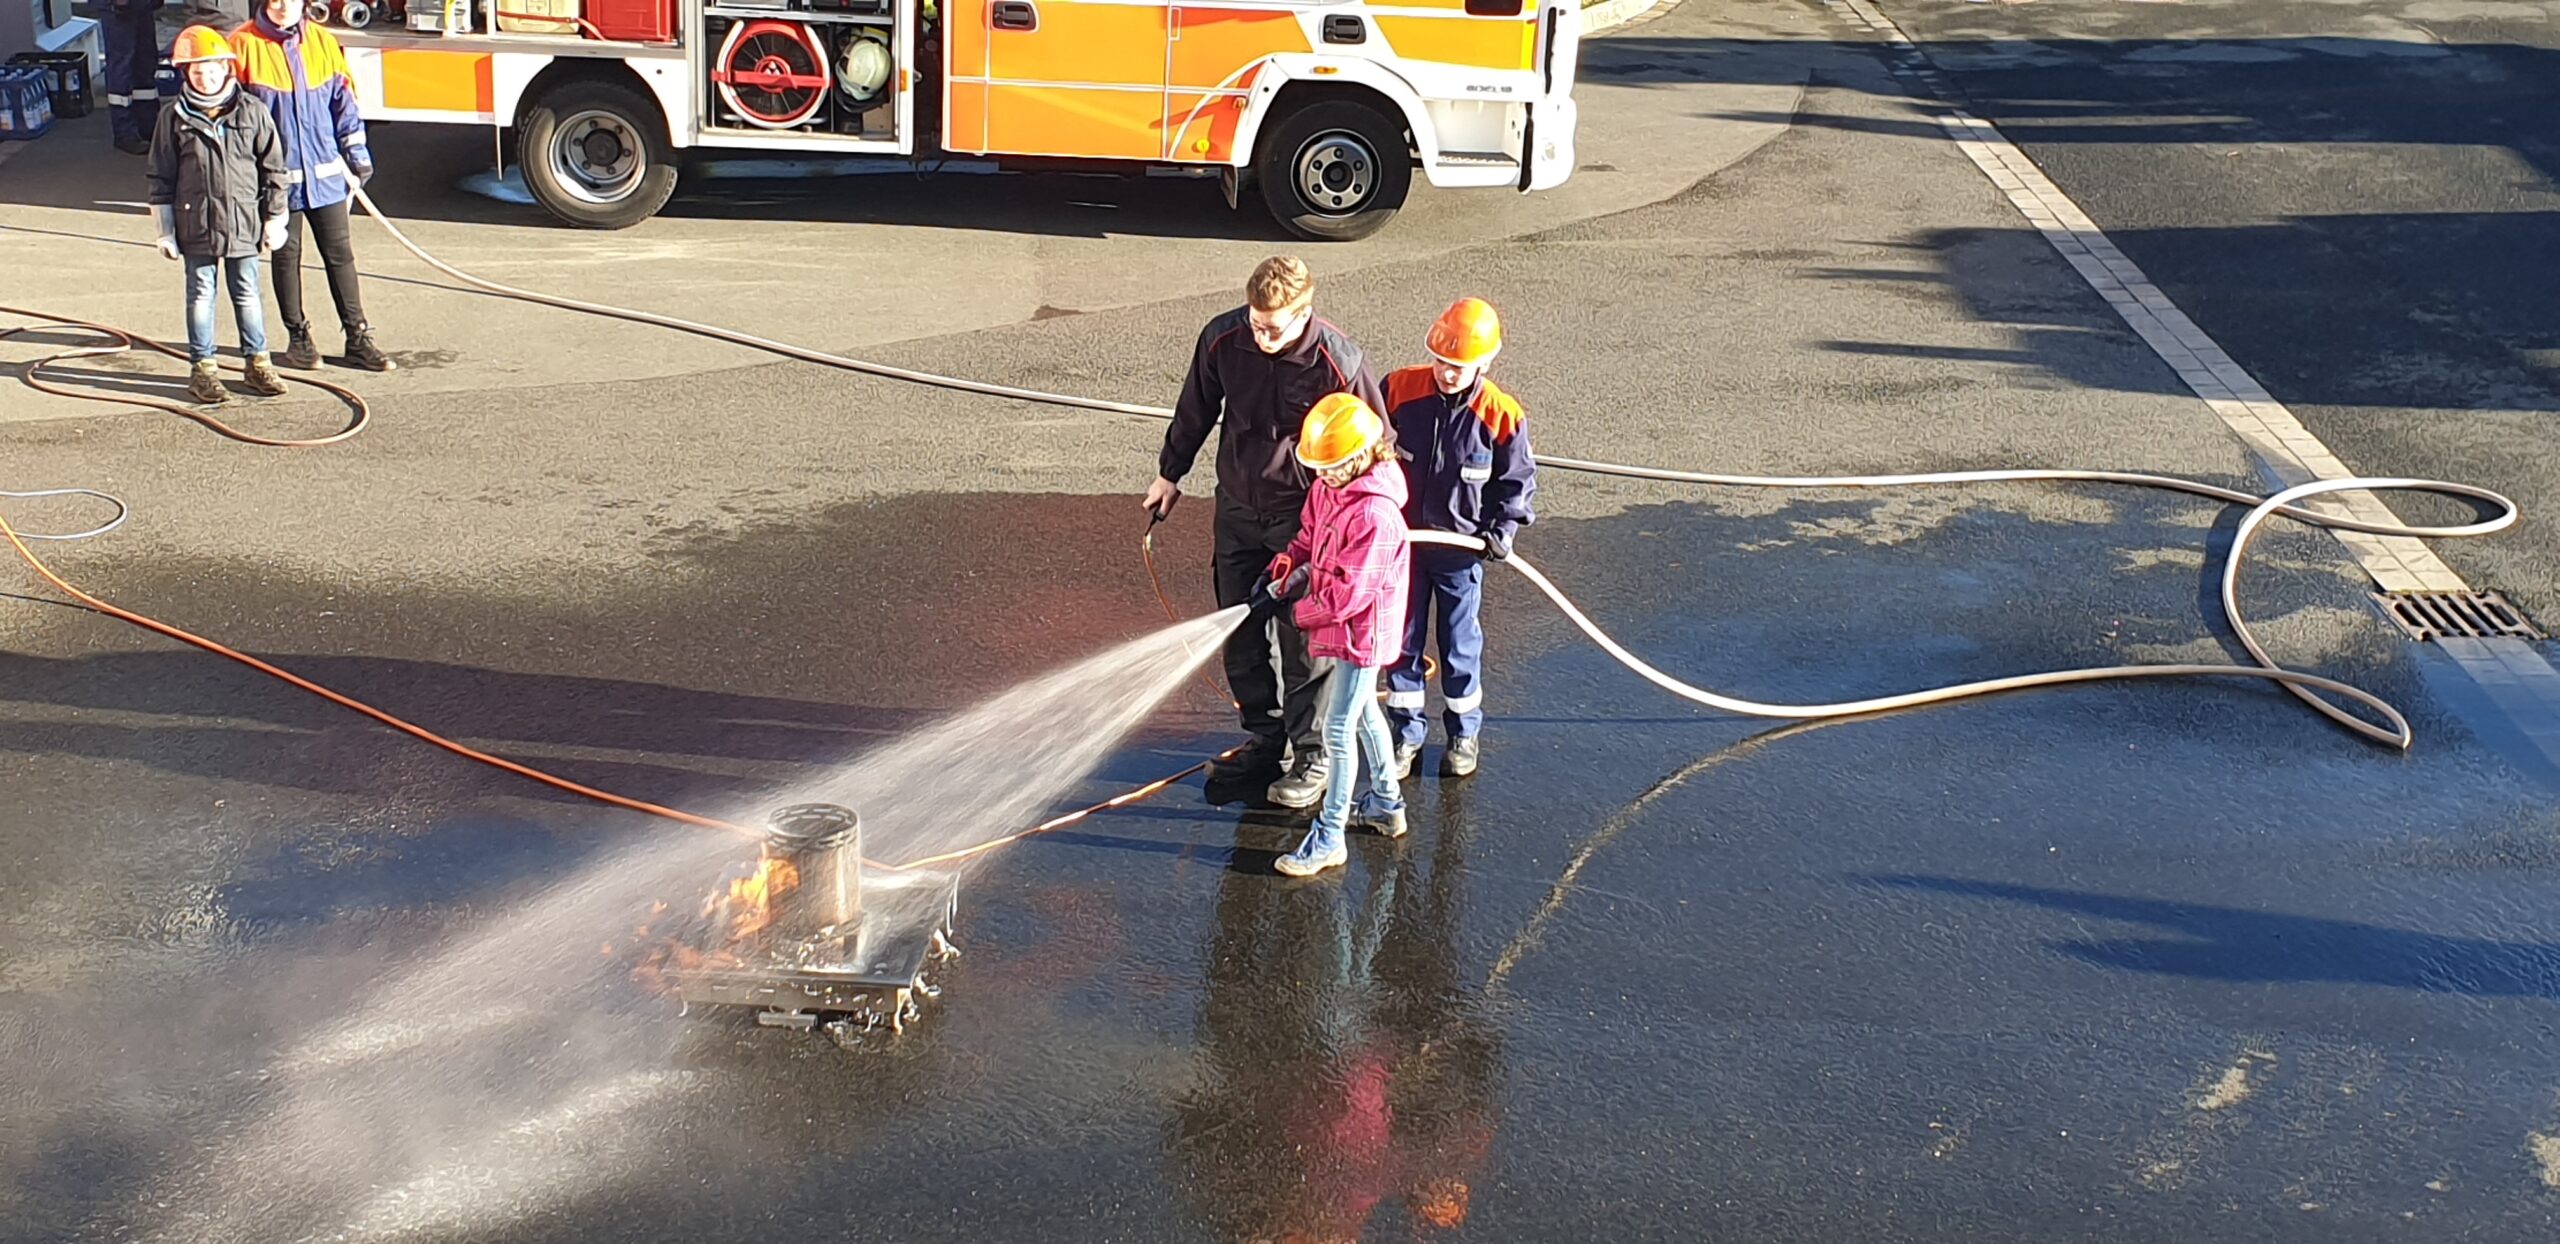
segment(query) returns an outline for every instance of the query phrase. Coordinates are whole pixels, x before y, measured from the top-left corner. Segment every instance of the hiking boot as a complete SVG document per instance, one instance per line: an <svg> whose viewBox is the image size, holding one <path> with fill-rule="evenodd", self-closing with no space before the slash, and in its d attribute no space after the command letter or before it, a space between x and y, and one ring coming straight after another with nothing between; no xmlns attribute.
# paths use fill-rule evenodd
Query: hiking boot
<svg viewBox="0 0 2560 1244"><path fill-rule="evenodd" d="M1306 877L1331 868L1342 866L1347 860L1347 847L1340 833L1317 829L1311 831L1295 851L1276 860L1274 865L1276 872L1293 877Z"/></svg>
<svg viewBox="0 0 2560 1244"><path fill-rule="evenodd" d="M209 359L194 363L187 389L188 396L197 403L205 405L220 405L230 400L230 395L221 378L219 367L215 361Z"/></svg>
<svg viewBox="0 0 2560 1244"><path fill-rule="evenodd" d="M1310 747L1300 751L1288 771L1270 786L1267 792L1268 801L1283 808L1302 809L1312 807L1322 799L1328 779L1329 767L1326 755L1320 750Z"/></svg>
<svg viewBox="0 0 2560 1244"><path fill-rule="evenodd" d="M1412 777L1423 749L1420 743L1397 743L1393 754L1391 766L1394 777L1399 781L1407 780Z"/></svg>
<svg viewBox="0 0 2560 1244"><path fill-rule="evenodd" d="M263 397L283 396L287 391L286 381L275 369L267 353L262 352L250 356L241 386L251 394Z"/></svg>
<svg viewBox="0 0 2560 1244"><path fill-rule="evenodd" d="M277 360L282 366L299 370L311 370L319 367L320 359L316 345L307 325L299 326L287 325L288 339L287 348Z"/></svg>
<svg viewBox="0 0 2560 1244"><path fill-rule="evenodd" d="M1469 736L1451 739L1444 753L1441 769L1443 776L1464 777L1476 772L1479 762L1479 742L1476 737Z"/></svg>
<svg viewBox="0 0 2560 1244"><path fill-rule="evenodd" d="M1206 771L1207 782L1224 785L1243 783L1266 784L1277 779L1283 771L1283 746L1256 740L1230 756L1211 761Z"/></svg>
<svg viewBox="0 0 2560 1244"><path fill-rule="evenodd" d="M150 141L146 138L138 136L119 136L112 141L115 149L125 154L137 156L149 154L151 147Z"/></svg>
<svg viewBox="0 0 2560 1244"><path fill-rule="evenodd" d="M1354 826L1370 828L1390 839L1401 838L1407 832L1406 809L1401 799L1390 803L1373 791L1361 796L1352 810L1349 822Z"/></svg>
<svg viewBox="0 0 2560 1244"><path fill-rule="evenodd" d="M374 372L386 372L396 369L396 363L374 345L368 328L356 327L348 331L345 358L351 366Z"/></svg>

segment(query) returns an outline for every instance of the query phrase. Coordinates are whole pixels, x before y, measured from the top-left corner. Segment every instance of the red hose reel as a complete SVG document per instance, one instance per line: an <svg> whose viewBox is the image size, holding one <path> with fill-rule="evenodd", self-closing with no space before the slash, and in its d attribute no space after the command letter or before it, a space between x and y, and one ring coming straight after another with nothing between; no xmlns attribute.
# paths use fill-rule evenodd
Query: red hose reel
<svg viewBox="0 0 2560 1244"><path fill-rule="evenodd" d="M732 26L719 51L711 77L723 102L741 121L762 129L788 129L808 123L824 105L832 79L828 53L811 25L773 20L748 20Z"/></svg>

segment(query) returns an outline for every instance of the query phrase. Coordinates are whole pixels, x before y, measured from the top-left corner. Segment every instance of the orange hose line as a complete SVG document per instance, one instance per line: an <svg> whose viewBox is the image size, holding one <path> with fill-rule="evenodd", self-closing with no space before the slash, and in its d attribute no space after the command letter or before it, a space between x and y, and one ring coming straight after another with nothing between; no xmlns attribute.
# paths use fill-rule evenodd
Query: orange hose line
<svg viewBox="0 0 2560 1244"><path fill-rule="evenodd" d="M685 812L599 790L470 747L250 655L184 629L114 605L76 587L47 567L1 515L0 533L28 566L50 585L85 606L112 617L240 663L418 739L471 759L558 789L611 805L706 828L715 828L760 837L758 832L729 822Z"/></svg>
<svg viewBox="0 0 2560 1244"><path fill-rule="evenodd" d="M762 832L738 824L600 790L463 744L388 712L211 639L111 603L77 587L49 568L0 514L0 532L21 559L48 584L83 605L111 617L235 661L427 743L463 757L554 788L612 806L699 827L724 830L761 840ZM1139 802L1241 750L1241 746L1112 798L989 842L896 865L866 860L870 866L904 870L967 859L1030 836L1065 827L1104 812Z"/></svg>
<svg viewBox="0 0 2560 1244"><path fill-rule="evenodd" d="M469 746L212 639L113 604L78 588L48 567L1 514L0 535L41 579L75 601L98 612L236 662L448 752L595 802L698 827L722 830L761 840L761 830L601 790ZM328 381L288 375L286 379L325 390L347 402L354 414L347 427L319 438L281 439L248 434L194 407L143 397L102 395L59 386L40 377L44 367L72 358L105 357L143 347L185 362L187 354L166 344L105 325L0 305L0 312L37 322L0 330L1 341L46 325L74 328L106 337L110 344L56 353L27 366L21 378L38 391L70 399L147 407L179 415L230 439L264 447L306 448L346 441L367 427L370 407L352 390ZM868 866L902 870L967 859L1030 836L1054 830L1146 799L1244 748L1240 747L1112 798L989 842L896 865L865 859ZM1142 560L1167 619L1180 622L1155 565L1151 528L1142 544ZM245 371L241 364L224 364L232 371Z"/></svg>

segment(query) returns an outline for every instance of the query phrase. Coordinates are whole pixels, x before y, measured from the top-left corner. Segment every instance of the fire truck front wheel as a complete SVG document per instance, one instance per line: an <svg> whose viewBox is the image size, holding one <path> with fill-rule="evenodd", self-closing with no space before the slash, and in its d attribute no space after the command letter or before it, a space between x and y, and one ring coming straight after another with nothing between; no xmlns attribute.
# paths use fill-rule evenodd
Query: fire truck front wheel
<svg viewBox="0 0 2560 1244"><path fill-rule="evenodd" d="M607 81L570 81L546 92L527 109L521 124L519 161L529 190L545 209L568 224L595 229L617 229L632 226L656 213L672 195L679 171L656 101L639 87Z"/></svg>
<svg viewBox="0 0 2560 1244"><path fill-rule="evenodd" d="M1263 137L1254 174L1268 208L1282 228L1299 237L1319 241L1346 241L1365 237L1383 227L1398 212L1411 186L1412 162L1401 124L1375 108L1346 99L1315 100L1280 118Z"/></svg>

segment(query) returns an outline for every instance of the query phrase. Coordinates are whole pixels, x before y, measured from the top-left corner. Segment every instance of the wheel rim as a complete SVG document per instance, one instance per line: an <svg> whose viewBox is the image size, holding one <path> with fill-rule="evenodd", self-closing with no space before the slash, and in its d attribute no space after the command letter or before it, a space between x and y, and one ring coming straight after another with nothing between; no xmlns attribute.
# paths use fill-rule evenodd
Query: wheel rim
<svg viewBox="0 0 2560 1244"><path fill-rule="evenodd" d="M645 148L638 133L626 119L607 111L591 110L574 113L557 127L547 154L554 180L572 195L591 204L610 204L625 198L636 188L645 165Z"/></svg>
<svg viewBox="0 0 2560 1244"><path fill-rule="evenodd" d="M1361 210L1376 194L1381 171L1379 157L1363 138L1349 131L1331 131L1314 136L1301 147L1294 165L1300 200L1319 212L1330 215L1347 215Z"/></svg>

